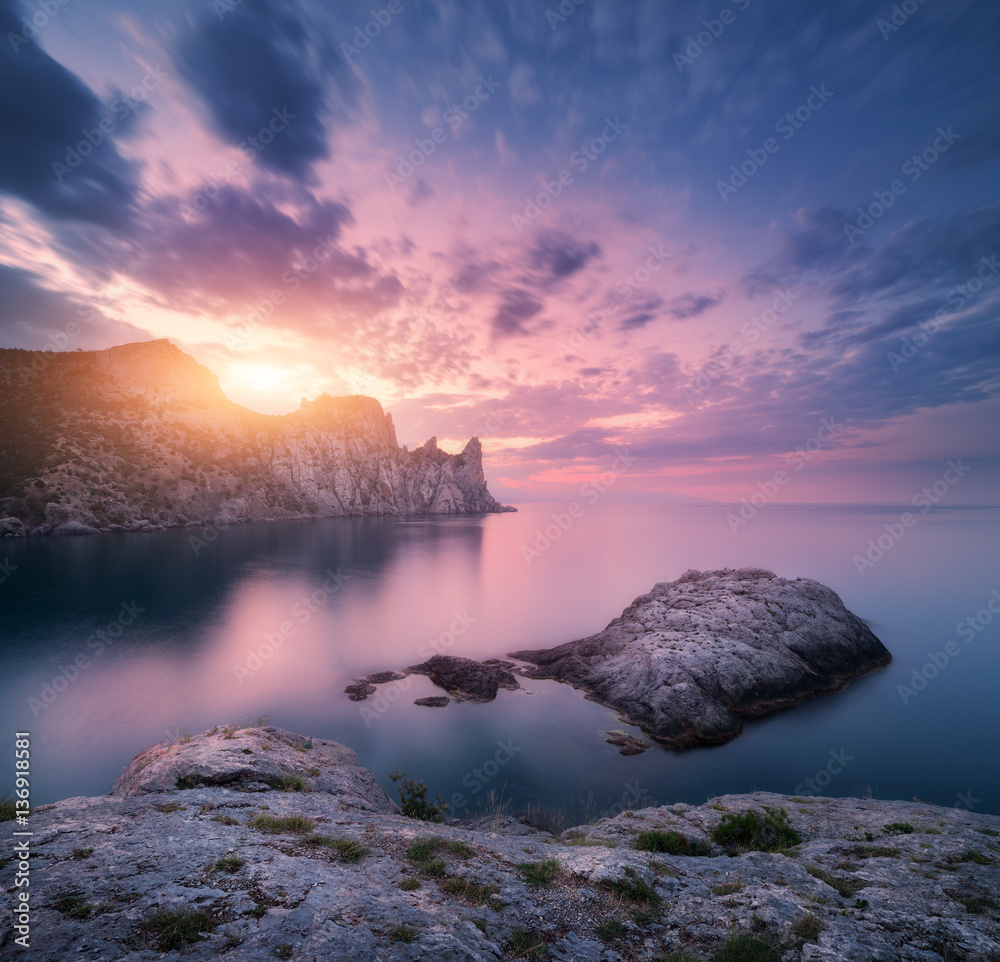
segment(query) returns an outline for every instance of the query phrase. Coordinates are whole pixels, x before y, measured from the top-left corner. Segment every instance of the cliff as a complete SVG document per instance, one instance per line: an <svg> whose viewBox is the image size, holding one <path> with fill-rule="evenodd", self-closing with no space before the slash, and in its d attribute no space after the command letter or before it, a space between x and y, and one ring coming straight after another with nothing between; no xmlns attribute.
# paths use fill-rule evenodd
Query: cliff
<svg viewBox="0 0 1000 962"><path fill-rule="evenodd" d="M624 719L640 727L663 744L677 748L726 742L743 732L743 719L798 704L820 693L840 689L853 678L890 663L890 653L859 617L848 611L836 592L810 579L787 580L760 568L703 572L691 570L674 582L656 584L648 594L640 596L600 633L550 649L512 652L512 656L537 666L523 672L530 677L558 679L586 691L589 697L620 712Z"/></svg>
<svg viewBox="0 0 1000 962"><path fill-rule="evenodd" d="M553 962L689 962L752 959L762 962L931 962L1000 960L997 922L1000 891L1000 818L918 802L783 796L764 793L720 796L703 805L673 804L630 811L554 835L495 813L476 820L432 825L403 816L372 774L343 745L267 727L215 729L146 750L134 759L107 797L70 799L35 810L27 820L28 838L3 833L0 852L9 879L29 864L30 887L9 890L9 904L23 906L0 936L0 957L56 962L72 959L302 960L478 962L507 959L547 959ZM27 841L28 859L14 843Z"/></svg>
<svg viewBox="0 0 1000 962"><path fill-rule="evenodd" d="M375 399L361 396L335 398L325 395L284 416L261 415L228 401L214 374L164 339L92 352L0 351L0 390L4 398L5 427L0 445L0 534L85 532L98 529L146 529L179 524L212 524L303 517L503 512L486 487L480 441L474 437L459 455L440 452L434 438L412 452L398 446L392 419Z"/></svg>

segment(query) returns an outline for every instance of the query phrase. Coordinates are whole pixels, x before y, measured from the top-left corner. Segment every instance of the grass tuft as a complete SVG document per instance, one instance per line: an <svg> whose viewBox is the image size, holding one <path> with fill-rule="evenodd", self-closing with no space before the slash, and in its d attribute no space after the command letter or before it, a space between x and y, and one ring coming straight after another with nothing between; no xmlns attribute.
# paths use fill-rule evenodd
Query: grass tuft
<svg viewBox="0 0 1000 962"><path fill-rule="evenodd" d="M527 884L534 886L545 886L551 884L556 878L560 871L560 862L554 859L537 862L522 863L517 866L518 870L524 878Z"/></svg>
<svg viewBox="0 0 1000 962"><path fill-rule="evenodd" d="M742 934L735 934L718 949L713 957L713 962L780 962L782 955L782 949L773 941L764 939L757 936Z"/></svg>
<svg viewBox="0 0 1000 962"><path fill-rule="evenodd" d="M825 924L819 917L812 913L808 913L795 920L792 927L794 933L807 942L814 941L825 928Z"/></svg>
<svg viewBox="0 0 1000 962"><path fill-rule="evenodd" d="M596 925L594 930L597 937L606 944L610 944L616 940L623 937L628 930L624 923L617 919L609 918Z"/></svg>
<svg viewBox="0 0 1000 962"><path fill-rule="evenodd" d="M711 889L712 894L721 896L734 894L742 891L744 887L744 883L737 881L718 884Z"/></svg>
<svg viewBox="0 0 1000 962"><path fill-rule="evenodd" d="M77 848L72 851L72 858L75 860L83 860L89 858L94 851L94 847L88 847L86 848Z"/></svg>
<svg viewBox="0 0 1000 962"><path fill-rule="evenodd" d="M507 958L514 960L538 960L546 958L549 953L549 948L544 938L539 934L524 928L513 929L507 939Z"/></svg>
<svg viewBox="0 0 1000 962"><path fill-rule="evenodd" d="M835 889L843 898L852 898L861 889L865 887L864 883L843 877L836 876L817 865L805 865L807 873Z"/></svg>
<svg viewBox="0 0 1000 962"><path fill-rule="evenodd" d="M215 928L215 923L208 911L200 910L178 909L159 911L148 917L139 924L139 933L159 951L166 952L183 949L188 945L204 939L203 931L209 931Z"/></svg>
<svg viewBox="0 0 1000 962"><path fill-rule="evenodd" d="M416 934L415 930L405 925L396 925L389 929L388 934L390 939L395 942L399 942L407 944L413 943L416 939Z"/></svg>
<svg viewBox="0 0 1000 962"><path fill-rule="evenodd" d="M300 840L303 845L322 846L334 851L342 862L353 864L359 862L369 853L369 849L354 839L346 838L337 838L314 833L305 836Z"/></svg>
<svg viewBox="0 0 1000 962"><path fill-rule="evenodd" d="M301 834L311 833L315 828L315 822L301 815L295 815L283 818L261 814L256 816L247 823L251 828L270 834L296 833Z"/></svg>
<svg viewBox="0 0 1000 962"><path fill-rule="evenodd" d="M219 871L231 874L238 872L241 868L247 864L246 860L234 855L220 857L210 865L210 871Z"/></svg>
<svg viewBox="0 0 1000 962"><path fill-rule="evenodd" d="M623 876L607 883L608 887L622 898L632 902L651 905L659 905L662 901L661 897L652 886L643 879L631 868L625 868Z"/></svg>
<svg viewBox="0 0 1000 962"><path fill-rule="evenodd" d="M485 884L461 877L451 877L441 886L447 894L463 898L477 905L484 905L500 889L495 885Z"/></svg>

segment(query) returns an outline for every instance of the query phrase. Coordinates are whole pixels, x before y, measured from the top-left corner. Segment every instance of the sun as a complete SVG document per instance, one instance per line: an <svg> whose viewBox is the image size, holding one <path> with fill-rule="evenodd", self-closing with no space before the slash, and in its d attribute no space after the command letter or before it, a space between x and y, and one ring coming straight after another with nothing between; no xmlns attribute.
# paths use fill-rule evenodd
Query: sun
<svg viewBox="0 0 1000 962"><path fill-rule="evenodd" d="M261 391L271 391L281 388L288 376L288 372L275 367L260 365L242 365L238 372L238 379L246 385Z"/></svg>

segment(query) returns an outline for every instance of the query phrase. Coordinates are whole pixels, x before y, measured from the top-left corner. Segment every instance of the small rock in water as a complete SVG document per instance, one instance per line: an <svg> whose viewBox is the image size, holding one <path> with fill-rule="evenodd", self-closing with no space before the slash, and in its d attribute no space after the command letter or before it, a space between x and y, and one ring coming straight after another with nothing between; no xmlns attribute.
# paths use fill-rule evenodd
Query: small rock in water
<svg viewBox="0 0 1000 962"><path fill-rule="evenodd" d="M364 700L370 695L376 693L376 688L365 678L350 685L346 686L344 690L349 696L351 701L359 701Z"/></svg>
<svg viewBox="0 0 1000 962"><path fill-rule="evenodd" d="M496 661L481 663L471 659L453 656L435 655L427 661L407 669L408 673L424 674L441 687L445 688L458 701L465 700L482 702L494 700L500 687L515 691L520 687L514 675L504 667L505 663Z"/></svg>
<svg viewBox="0 0 1000 962"><path fill-rule="evenodd" d="M373 685L382 684L402 680L406 677L403 673L392 671L380 671L367 676L367 682Z"/></svg>
<svg viewBox="0 0 1000 962"><path fill-rule="evenodd" d="M414 705L429 707L444 707L450 702L450 698L446 696L430 696L428 697L419 698L414 701Z"/></svg>
<svg viewBox="0 0 1000 962"><path fill-rule="evenodd" d="M618 731L614 731L605 733L611 737L606 738L606 742L619 747L620 753L624 756L630 756L640 754L647 750L650 746L648 742L634 736Z"/></svg>

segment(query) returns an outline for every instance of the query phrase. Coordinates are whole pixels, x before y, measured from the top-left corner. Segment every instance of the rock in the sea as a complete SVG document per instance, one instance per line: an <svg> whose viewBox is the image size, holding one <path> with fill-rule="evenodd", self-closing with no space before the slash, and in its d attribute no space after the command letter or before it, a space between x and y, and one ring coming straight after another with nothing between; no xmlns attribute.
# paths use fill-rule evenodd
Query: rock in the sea
<svg viewBox="0 0 1000 962"><path fill-rule="evenodd" d="M29 839L0 833L0 858L13 882L18 842L30 849L30 949L19 951L13 923L0 935L0 957L38 962L171 959L186 962L268 962L277 958L329 962L489 962L528 957L512 940L519 929L521 945L538 942L551 962L650 962L670 958L782 958L787 962L995 962L999 959L1000 817L915 802L766 795L722 795L702 806L678 804L630 811L552 836L500 815L432 826L399 813L374 778L344 746L268 728L208 732L142 752L129 766L112 796L72 798L31 810ZM802 841L793 848L755 851L752 832L735 848L719 827L751 814L760 820L770 808ZM723 948L735 934L744 938L744 955ZM530 864L537 863L548 885L531 885Z"/></svg>
<svg viewBox="0 0 1000 962"><path fill-rule="evenodd" d="M515 677L504 665L508 663L494 661L481 663L470 659L456 656L436 655L425 662L408 668L407 673L428 675L435 684L445 689L458 701L470 701L485 702L495 699L499 688L515 690L520 687Z"/></svg>
<svg viewBox="0 0 1000 962"><path fill-rule="evenodd" d="M383 684L402 680L406 677L403 673L394 671L379 671L371 674L367 676L366 680L369 684L374 685Z"/></svg>
<svg viewBox="0 0 1000 962"><path fill-rule="evenodd" d="M619 748L621 756L631 756L643 753L650 747L649 743L634 736L618 731L606 732L608 736L604 741Z"/></svg>
<svg viewBox="0 0 1000 962"><path fill-rule="evenodd" d="M28 532L26 525L20 519L13 517L0 518L0 537L26 537Z"/></svg>
<svg viewBox="0 0 1000 962"><path fill-rule="evenodd" d="M619 711L623 719L640 727L663 744L673 747L723 743L741 734L744 719L800 703L821 692L843 688L851 679L889 663L891 655L860 618L848 611L834 591L810 579L786 580L760 568L702 572L690 570L675 582L661 583L637 599L599 634L550 649L513 652L512 656L537 666L524 672L530 677L559 679L583 690L595 701Z"/></svg>
<svg viewBox="0 0 1000 962"><path fill-rule="evenodd" d="M362 679L346 686L344 690L349 696L351 701L361 701L367 699L368 696L376 692L376 687L366 679Z"/></svg>
<svg viewBox="0 0 1000 962"><path fill-rule="evenodd" d="M100 530L78 521L68 521L53 528L51 533L55 536L71 536L100 534Z"/></svg>
<svg viewBox="0 0 1000 962"><path fill-rule="evenodd" d="M444 707L450 702L450 698L446 696L429 696L416 699L414 702L415 705L427 707Z"/></svg>

